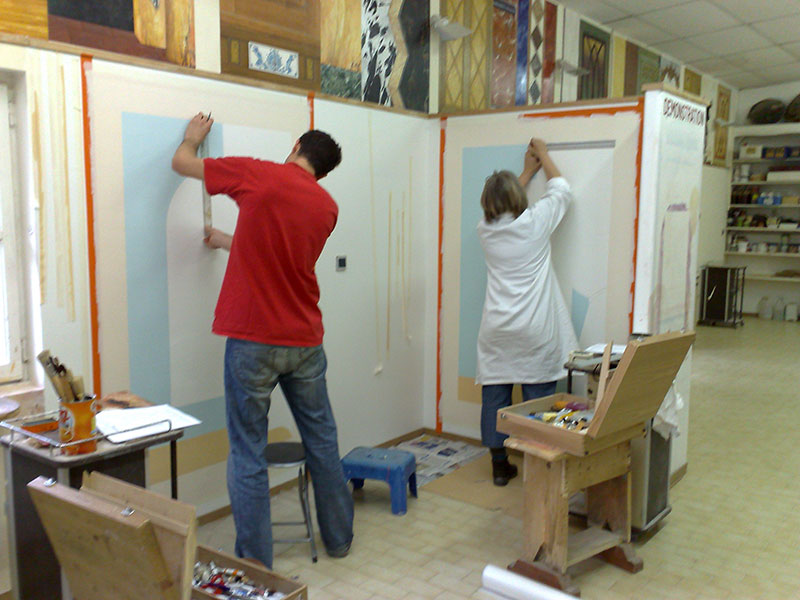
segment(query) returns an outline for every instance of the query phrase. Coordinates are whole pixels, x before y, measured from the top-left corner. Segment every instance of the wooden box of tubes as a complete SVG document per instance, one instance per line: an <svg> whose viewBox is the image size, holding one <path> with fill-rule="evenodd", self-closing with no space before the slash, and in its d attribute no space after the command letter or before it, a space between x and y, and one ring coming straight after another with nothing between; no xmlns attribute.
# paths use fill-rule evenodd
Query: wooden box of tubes
<svg viewBox="0 0 800 600"><path fill-rule="evenodd" d="M164 497L147 490L98 473L85 474L80 491L40 477L27 484L30 494L68 583L72 597L84 600L182 600L241 598L256 600L308 600L307 587L300 582L283 577L254 563L243 561L223 552L197 545L197 520L195 506Z"/></svg>
<svg viewBox="0 0 800 600"><path fill-rule="evenodd" d="M629 439L644 435L646 422L655 416L695 337L695 333L666 333L628 343L617 368L609 378L608 374L611 350L611 343L606 347L596 400L565 394L558 394L521 403L498 411L497 418L497 430L523 440L529 440L562 450L576 456L585 456Z"/></svg>

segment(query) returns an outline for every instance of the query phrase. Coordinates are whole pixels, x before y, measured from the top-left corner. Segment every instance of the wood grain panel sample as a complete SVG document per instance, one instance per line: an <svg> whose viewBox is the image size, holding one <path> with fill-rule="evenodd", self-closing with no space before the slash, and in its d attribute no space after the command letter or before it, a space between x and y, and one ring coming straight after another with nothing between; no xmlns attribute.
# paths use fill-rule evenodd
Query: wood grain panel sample
<svg viewBox="0 0 800 600"><path fill-rule="evenodd" d="M234 74L314 90L320 90L320 3L316 0L220 0L222 72ZM297 79L248 68L249 42L263 44L298 54L298 65L299 75Z"/></svg>
<svg viewBox="0 0 800 600"><path fill-rule="evenodd" d="M361 0L320 0L321 20L320 59L321 63L352 71L361 71Z"/></svg>
<svg viewBox="0 0 800 600"><path fill-rule="evenodd" d="M48 13L47 0L0 0L0 32L8 33L33 37L48 39Z"/></svg>
<svg viewBox="0 0 800 600"><path fill-rule="evenodd" d="M698 73L688 68L684 68L684 77L683 90L699 96L701 95L702 76Z"/></svg>
<svg viewBox="0 0 800 600"><path fill-rule="evenodd" d="M151 0L133 0L133 10L134 32L140 43L149 46L166 49L166 19L165 15L166 11L164 4L156 4Z"/></svg>
<svg viewBox="0 0 800 600"><path fill-rule="evenodd" d="M166 0L166 51L168 60L176 64L187 66L195 66L194 12L194 0Z"/></svg>
<svg viewBox="0 0 800 600"><path fill-rule="evenodd" d="M143 45L139 42L134 33L73 19L50 15L48 21L50 39L119 53L165 61L167 60L165 50Z"/></svg>

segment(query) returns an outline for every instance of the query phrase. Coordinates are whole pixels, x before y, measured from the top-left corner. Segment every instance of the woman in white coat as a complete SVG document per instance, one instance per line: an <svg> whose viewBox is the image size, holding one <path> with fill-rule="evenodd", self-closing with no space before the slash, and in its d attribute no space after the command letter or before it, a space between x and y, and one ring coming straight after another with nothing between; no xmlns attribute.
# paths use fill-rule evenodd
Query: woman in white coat
<svg viewBox="0 0 800 600"><path fill-rule="evenodd" d="M494 485L502 486L517 475L517 467L509 463L503 443L507 436L496 431L496 410L510 405L513 385L519 382L525 400L555 393L556 381L566 375L563 366L570 352L579 346L552 267L550 237L566 212L571 198L570 187L550 157L544 140L532 139L526 151L523 173L518 177L508 171L496 172L487 179L481 198L484 215L477 228L487 265L487 287L478 339L476 384L482 384L482 404L481 425L482 443L491 449ZM546 191L540 199L529 206L525 188L541 167L548 180Z"/></svg>

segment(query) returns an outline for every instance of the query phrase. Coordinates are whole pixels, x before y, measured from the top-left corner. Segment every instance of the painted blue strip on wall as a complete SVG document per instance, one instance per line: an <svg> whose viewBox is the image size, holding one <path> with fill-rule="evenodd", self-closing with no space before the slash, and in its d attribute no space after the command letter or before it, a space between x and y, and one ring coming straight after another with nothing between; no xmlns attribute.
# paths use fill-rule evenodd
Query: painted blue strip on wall
<svg viewBox="0 0 800 600"><path fill-rule="evenodd" d="M476 227L483 215L480 205L480 198L486 178L496 170L510 170L516 173L522 171L525 145L503 146L467 148L463 150L462 159L461 251L460 262L459 364L459 377L474 377L476 373L477 355L476 347L479 327L482 315L487 276L484 256L477 234Z"/></svg>
<svg viewBox="0 0 800 600"><path fill-rule="evenodd" d="M131 391L155 403L169 403L171 387L166 229L167 214L172 197L183 179L171 170L171 157L182 139L188 120L160 117L135 113L122 113L122 130L126 267L129 348L129 375ZM222 151L222 128L218 126L209 135L210 154L217 157ZM213 316L209 314L209 326Z"/></svg>
<svg viewBox="0 0 800 600"><path fill-rule="evenodd" d="M529 4L530 0L519 0L518 4L517 23L517 58L516 81L516 88L515 101L516 105L523 105L527 104L528 57L529 17Z"/></svg>

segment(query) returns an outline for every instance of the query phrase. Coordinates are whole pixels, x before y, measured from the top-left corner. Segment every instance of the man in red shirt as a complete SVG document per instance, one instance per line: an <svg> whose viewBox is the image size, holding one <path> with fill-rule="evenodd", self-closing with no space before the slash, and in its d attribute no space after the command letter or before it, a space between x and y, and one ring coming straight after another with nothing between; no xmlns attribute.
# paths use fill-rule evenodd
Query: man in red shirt
<svg viewBox="0 0 800 600"><path fill-rule="evenodd" d="M206 245L231 251L217 305L212 332L227 337L225 357L226 420L230 444L227 481L236 530L236 555L257 559L271 569L273 559L268 470L265 454L271 391L280 384L301 435L314 490L320 534L330 556L346 556L353 538L353 503L340 461L335 420L329 402L325 377L327 363L322 345L323 329L315 264L337 220L338 205L317 182L341 162L341 149L328 134L312 129L299 138L284 164L242 157L197 158L197 150L211 128L213 120L199 113L188 124L185 135L173 158L172 167L179 174L203 180L209 194L228 194L240 207L234 234L230 236L213 229L207 231Z"/></svg>

